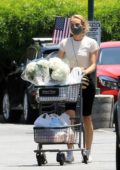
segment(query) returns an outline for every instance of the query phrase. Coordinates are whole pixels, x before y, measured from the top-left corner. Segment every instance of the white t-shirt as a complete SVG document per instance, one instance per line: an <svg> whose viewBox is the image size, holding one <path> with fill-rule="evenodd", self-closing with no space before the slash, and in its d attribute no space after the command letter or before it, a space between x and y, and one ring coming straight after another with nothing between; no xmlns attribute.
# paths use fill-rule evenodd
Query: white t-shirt
<svg viewBox="0 0 120 170"><path fill-rule="evenodd" d="M60 50L66 53L65 54L65 55L63 60L67 63L69 64L70 68L76 67L77 66L86 68L90 66L91 65L90 58L90 54L97 50L99 47L97 43L94 39L90 38L91 37L84 36L82 40L80 41L76 41L71 37L64 39L60 42Z"/></svg>

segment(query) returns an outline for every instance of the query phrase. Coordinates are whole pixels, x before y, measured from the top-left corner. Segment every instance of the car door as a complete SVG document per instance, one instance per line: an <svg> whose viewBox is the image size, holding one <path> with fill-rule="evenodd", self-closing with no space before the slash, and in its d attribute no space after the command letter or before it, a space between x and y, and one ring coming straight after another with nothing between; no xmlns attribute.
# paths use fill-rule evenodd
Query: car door
<svg viewBox="0 0 120 170"><path fill-rule="evenodd" d="M21 79L22 67L23 66L17 66L14 70L10 70L12 71L8 74L7 79L7 91L9 95L11 107L12 108L16 107L22 103L22 99L24 88L25 90L25 85L26 83Z"/></svg>
<svg viewBox="0 0 120 170"><path fill-rule="evenodd" d="M23 104L24 93L26 89L30 84L29 82L25 81L21 78L21 75L27 63L36 58L38 52L36 48L33 46L31 46L27 48L26 53L24 56L24 59L20 62L18 63L20 64L13 67L12 65L11 71L8 75L7 80L7 87L10 99L11 105L12 107L16 107L22 104Z"/></svg>

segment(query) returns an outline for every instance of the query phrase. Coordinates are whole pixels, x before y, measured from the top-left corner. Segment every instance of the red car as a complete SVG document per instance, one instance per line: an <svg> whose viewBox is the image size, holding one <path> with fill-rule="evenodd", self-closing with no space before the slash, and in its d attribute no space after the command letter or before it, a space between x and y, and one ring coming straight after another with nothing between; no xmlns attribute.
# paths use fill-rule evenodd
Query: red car
<svg viewBox="0 0 120 170"><path fill-rule="evenodd" d="M99 76L108 76L108 77L120 79L120 41L110 41L108 42L103 42L100 44L100 48L98 56L97 67L97 85L100 89L100 93L103 94L110 94L114 95L115 102L117 100L118 92L118 90L109 88L102 85L99 80Z"/></svg>

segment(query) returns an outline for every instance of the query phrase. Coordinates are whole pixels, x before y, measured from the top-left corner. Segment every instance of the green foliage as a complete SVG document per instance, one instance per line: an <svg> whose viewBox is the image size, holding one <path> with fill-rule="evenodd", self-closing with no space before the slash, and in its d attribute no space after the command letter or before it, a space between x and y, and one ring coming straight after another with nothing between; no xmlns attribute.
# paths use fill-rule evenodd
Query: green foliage
<svg viewBox="0 0 120 170"><path fill-rule="evenodd" d="M95 20L99 20L101 22L102 30L102 41L113 40L120 40L120 4L119 6L120 1L118 0L113 0L115 1L109 0L101 0L100 2L97 0L97 2L95 4Z"/></svg>
<svg viewBox="0 0 120 170"><path fill-rule="evenodd" d="M79 14L84 15L87 19L88 13L88 0L51 0L53 1L47 0L28 0L30 1L22 0L3 0L0 3L0 55L1 59L6 60L12 58L13 60L22 56L26 48L30 43L32 37L51 37L53 32L55 17L58 16L70 16L73 14ZM94 20L101 21L102 31L102 41L114 39L119 40L120 38L120 26L119 22L120 18L120 9L119 0L104 0L98 1L100 0L94 0L94 7L95 5L94 13Z"/></svg>

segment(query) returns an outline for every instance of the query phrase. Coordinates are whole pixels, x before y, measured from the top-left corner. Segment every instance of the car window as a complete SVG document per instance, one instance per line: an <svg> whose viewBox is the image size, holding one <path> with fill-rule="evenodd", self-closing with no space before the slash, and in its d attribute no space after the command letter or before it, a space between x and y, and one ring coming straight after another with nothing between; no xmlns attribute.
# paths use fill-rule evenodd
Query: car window
<svg viewBox="0 0 120 170"><path fill-rule="evenodd" d="M105 48L100 50L98 61L98 64L101 65L116 64L120 64L120 48L119 47L116 47L112 48Z"/></svg>
<svg viewBox="0 0 120 170"><path fill-rule="evenodd" d="M52 52L45 57L48 59L49 59L53 57L58 57L58 51L53 51L55 52Z"/></svg>
<svg viewBox="0 0 120 170"><path fill-rule="evenodd" d="M44 57L45 58L50 54L56 52L58 52L58 49L52 49L48 50L41 51L43 50L41 50L38 56L38 58Z"/></svg>

